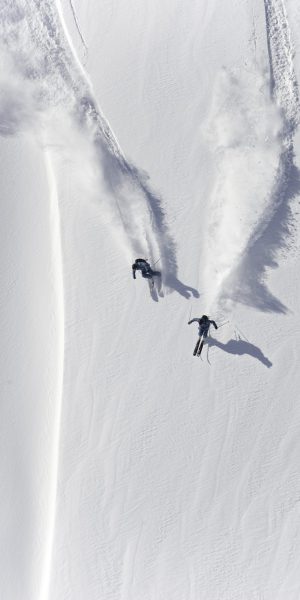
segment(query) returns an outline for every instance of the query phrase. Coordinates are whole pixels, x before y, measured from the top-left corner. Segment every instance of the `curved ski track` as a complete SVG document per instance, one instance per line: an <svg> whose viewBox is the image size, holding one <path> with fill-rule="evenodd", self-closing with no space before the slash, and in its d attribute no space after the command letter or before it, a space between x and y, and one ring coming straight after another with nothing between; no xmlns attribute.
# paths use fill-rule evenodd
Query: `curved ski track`
<svg viewBox="0 0 300 600"><path fill-rule="evenodd" d="M247 97L247 89L244 90L245 98L241 98L244 77L232 73L232 94L231 101L234 105L238 89L237 101L241 104L241 112L230 116L232 129L239 126L239 118L243 117L244 103L248 111L255 109L257 114L252 115L249 128L241 129L237 148L230 142L222 147L222 139L219 145L221 149L221 166L215 177L217 181L212 200L213 212L219 211L220 215L218 221L212 217L208 233L213 239L208 241L212 250L222 235L225 242L223 255L211 262L207 256L208 267L218 273L219 283L214 285L212 297L222 304L227 299L253 306L263 311L286 312L286 308L282 302L271 294L267 288L265 280L266 268L276 267L280 248L289 247L293 225L292 201L300 192L300 175L294 163L294 136L298 126L300 112L299 91L293 63L293 48L285 5L282 0L264 0L269 73L269 89L265 80L263 98L268 112L262 117L267 119L270 137L267 129L265 139L258 136L249 144L247 137L251 140L254 130L253 125L257 119L261 117L255 105L251 106ZM251 171L251 164L246 171L249 181L244 181L244 189L248 186L247 192L241 190L242 195L239 199L248 213L248 223L241 220L244 225L239 224L240 215L238 201L234 210L234 202L230 195L231 187L239 192L239 146L241 158L245 152L252 161L254 177L248 176ZM261 151L261 161L265 162L265 191L257 190L256 179L264 177L264 172L256 173L254 156ZM225 235L224 228L230 217L223 213L231 212L232 221L237 225L230 225ZM273 147L272 164L268 153ZM230 166L232 155L235 162L235 168ZM256 77L263 77L258 71L255 63ZM223 207L221 202L224 193ZM249 147L253 149L250 154Z"/></svg>
<svg viewBox="0 0 300 600"><path fill-rule="evenodd" d="M286 9L283 0L264 0L270 79L270 97L279 108L283 123L279 136L281 147L276 177L270 193L270 204L267 211L262 216L261 222L250 239L247 252L238 270L238 275L243 282L245 293L241 290L239 301L252 304L263 311L286 312L286 307L268 291L264 281L266 268L273 268L277 266L278 253L281 248L285 248L289 246L293 225L293 217L291 205L292 200L300 193L300 174L294 163L294 136L299 125L300 111L299 89L293 62L294 51L290 31Z"/></svg>
<svg viewBox="0 0 300 600"><path fill-rule="evenodd" d="M126 160L108 122L101 112L93 95L92 89L74 48L64 20L61 6L58 0L55 4L49 0L28 0L17 0L13 5L7 1L1 15L2 35L2 44L13 66L15 81L19 82L20 87L25 83L29 98L26 106L22 110L28 117L30 126L34 122L35 130L39 126L49 128L49 111L60 110L66 112L74 121L74 126L80 130L85 144L88 139L94 155L94 169L104 181L107 191L105 210L111 215L110 223L116 230L118 239L123 241L123 248L131 261L133 255L142 254L155 262L160 256L163 271L172 277L167 283L172 287L171 279L176 279L177 268L175 245L169 233L165 215L158 195L149 187L144 174ZM48 111L48 124L44 117Z"/></svg>

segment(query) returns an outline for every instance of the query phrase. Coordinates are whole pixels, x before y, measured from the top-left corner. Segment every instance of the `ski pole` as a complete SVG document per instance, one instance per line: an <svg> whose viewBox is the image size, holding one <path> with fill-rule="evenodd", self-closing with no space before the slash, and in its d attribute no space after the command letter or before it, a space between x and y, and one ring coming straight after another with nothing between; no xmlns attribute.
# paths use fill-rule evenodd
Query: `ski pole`
<svg viewBox="0 0 300 600"><path fill-rule="evenodd" d="M243 339L244 338L248 343L249 341L243 332L235 325L235 327L239 334L242 335Z"/></svg>
<svg viewBox="0 0 300 600"><path fill-rule="evenodd" d="M219 329L225 325L225 324L229 323L229 320L226 321L220 325L218 326L218 330Z"/></svg>
<svg viewBox="0 0 300 600"><path fill-rule="evenodd" d="M158 260L157 258L157 260L153 265L154 267L157 263L158 261L159 263L160 258L160 256Z"/></svg>

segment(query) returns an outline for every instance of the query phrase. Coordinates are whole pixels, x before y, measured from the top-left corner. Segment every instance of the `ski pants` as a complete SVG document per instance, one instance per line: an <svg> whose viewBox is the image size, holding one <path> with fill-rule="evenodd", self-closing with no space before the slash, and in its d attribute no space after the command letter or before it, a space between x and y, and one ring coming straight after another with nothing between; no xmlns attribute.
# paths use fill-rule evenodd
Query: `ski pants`
<svg viewBox="0 0 300 600"><path fill-rule="evenodd" d="M199 330L199 337L203 336L203 338L206 338L208 334L209 328L204 328L200 327Z"/></svg>

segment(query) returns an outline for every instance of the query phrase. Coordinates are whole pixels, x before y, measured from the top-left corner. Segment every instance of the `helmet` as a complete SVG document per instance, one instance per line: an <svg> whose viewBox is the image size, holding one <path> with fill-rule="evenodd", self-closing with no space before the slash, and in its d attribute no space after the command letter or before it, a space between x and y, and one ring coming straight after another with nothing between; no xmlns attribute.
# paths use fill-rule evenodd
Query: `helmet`
<svg viewBox="0 0 300 600"><path fill-rule="evenodd" d="M202 319L206 321L208 320L208 316L206 315L202 315Z"/></svg>

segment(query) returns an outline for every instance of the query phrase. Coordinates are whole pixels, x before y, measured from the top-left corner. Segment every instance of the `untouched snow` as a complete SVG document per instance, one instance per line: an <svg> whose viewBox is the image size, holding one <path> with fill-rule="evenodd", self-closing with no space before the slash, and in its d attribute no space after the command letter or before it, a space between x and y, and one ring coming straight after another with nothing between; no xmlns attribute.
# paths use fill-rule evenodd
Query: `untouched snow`
<svg viewBox="0 0 300 600"><path fill-rule="evenodd" d="M120 2L15 0L1 6L0 142L2 199L1 308L1 597L10 600L299 600L300 594L299 351L300 236L299 207L299 36L300 12L296 0L211 1ZM212 333L200 359L191 356L197 337L196 325L186 326L189 318L208 312L221 327ZM162 272L162 285L151 292L146 281L131 278L131 263L137 255L148 257Z"/></svg>

